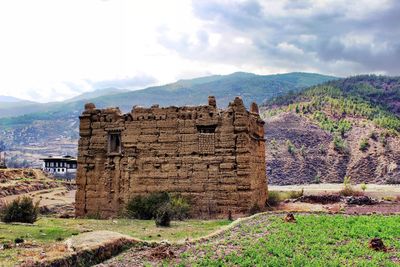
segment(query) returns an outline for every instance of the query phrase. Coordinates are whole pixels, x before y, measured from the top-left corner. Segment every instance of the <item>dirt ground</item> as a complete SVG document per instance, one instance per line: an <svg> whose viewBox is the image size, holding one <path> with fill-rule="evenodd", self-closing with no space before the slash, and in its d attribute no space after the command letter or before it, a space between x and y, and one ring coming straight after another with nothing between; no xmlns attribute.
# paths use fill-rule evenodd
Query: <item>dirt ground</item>
<svg viewBox="0 0 400 267"><path fill-rule="evenodd" d="M363 191L364 195L374 199L378 201L378 203L371 205L347 205L345 197L342 201L335 203L322 204L318 203L311 203L288 201L280 203L275 209L276 211L299 212L322 212L335 213L358 214L400 214L400 203L396 197L400 197L400 185L387 185L367 184L367 189ZM283 192L304 190L304 196L315 195L329 195L336 194L343 188L343 184L310 184L308 185L269 186L269 191L276 191ZM362 192L361 185L352 185L353 189Z"/></svg>
<svg viewBox="0 0 400 267"><path fill-rule="evenodd" d="M69 191L64 187L41 190L27 193L18 195L13 195L2 198L4 201L9 202L19 197L26 196L32 197L35 202L40 200L40 207L47 206L52 206L62 204L73 204L75 200L75 196L76 190L71 190Z"/></svg>
<svg viewBox="0 0 400 267"><path fill-rule="evenodd" d="M343 188L343 184L306 184L304 185L289 185L285 186L269 185L268 188L269 191L298 191L304 189L304 195L312 195L331 194L339 191ZM367 184L364 193L366 195L373 198L393 197L400 196L400 185L385 185L371 184ZM354 190L362 191L361 185L353 185Z"/></svg>

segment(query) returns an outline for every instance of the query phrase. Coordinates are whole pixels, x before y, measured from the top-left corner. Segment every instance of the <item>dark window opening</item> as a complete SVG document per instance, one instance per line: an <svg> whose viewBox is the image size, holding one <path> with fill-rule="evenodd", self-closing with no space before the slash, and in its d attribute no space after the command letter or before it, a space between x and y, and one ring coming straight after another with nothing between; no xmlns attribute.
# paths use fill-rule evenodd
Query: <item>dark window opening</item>
<svg viewBox="0 0 400 267"><path fill-rule="evenodd" d="M198 125L197 128L198 132L201 133L215 133L216 127L216 125L202 126Z"/></svg>
<svg viewBox="0 0 400 267"><path fill-rule="evenodd" d="M111 153L121 153L121 137L119 133L115 134L109 134L108 152Z"/></svg>

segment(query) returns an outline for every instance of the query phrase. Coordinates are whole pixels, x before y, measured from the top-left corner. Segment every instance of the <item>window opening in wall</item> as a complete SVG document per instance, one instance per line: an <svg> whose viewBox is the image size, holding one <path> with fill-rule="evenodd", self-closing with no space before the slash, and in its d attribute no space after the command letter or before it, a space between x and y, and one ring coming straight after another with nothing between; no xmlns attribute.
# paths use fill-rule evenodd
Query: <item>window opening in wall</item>
<svg viewBox="0 0 400 267"><path fill-rule="evenodd" d="M205 126L203 125L199 125L197 126L198 134L198 148L199 148L198 152L201 154L214 154L215 152L215 131L217 126L215 125L209 125Z"/></svg>
<svg viewBox="0 0 400 267"><path fill-rule="evenodd" d="M201 133L215 133L216 127L216 125L207 125L209 126L198 125L197 128L198 132Z"/></svg>
<svg viewBox="0 0 400 267"><path fill-rule="evenodd" d="M113 134L109 134L108 139L108 153L121 153L121 138L120 133L111 133Z"/></svg>

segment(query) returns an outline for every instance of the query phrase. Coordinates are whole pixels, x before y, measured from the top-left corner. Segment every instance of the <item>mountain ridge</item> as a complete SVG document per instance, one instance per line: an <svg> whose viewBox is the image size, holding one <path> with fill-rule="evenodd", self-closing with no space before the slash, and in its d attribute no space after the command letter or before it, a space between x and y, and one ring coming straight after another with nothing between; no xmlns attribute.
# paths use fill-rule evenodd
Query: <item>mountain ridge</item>
<svg viewBox="0 0 400 267"><path fill-rule="evenodd" d="M92 99L83 99L75 101L52 103L44 105L42 110L20 116L0 118L0 133L8 148L13 151L10 155L17 159L21 158L39 164L38 158L43 155L58 154L65 154L76 155L79 123L78 119L86 102L94 102L97 108L113 107L118 106L124 112L129 112L134 105L149 106L156 104L163 106L177 106L206 104L208 95L215 95L218 107L223 108L237 96L241 96L247 106L253 101L261 103L270 98L292 91L300 91L309 86L325 82L336 77L317 74L301 73L269 75L259 75L243 73L235 73L230 75L210 76L181 81L162 86L155 86L145 89L110 95L99 96Z"/></svg>

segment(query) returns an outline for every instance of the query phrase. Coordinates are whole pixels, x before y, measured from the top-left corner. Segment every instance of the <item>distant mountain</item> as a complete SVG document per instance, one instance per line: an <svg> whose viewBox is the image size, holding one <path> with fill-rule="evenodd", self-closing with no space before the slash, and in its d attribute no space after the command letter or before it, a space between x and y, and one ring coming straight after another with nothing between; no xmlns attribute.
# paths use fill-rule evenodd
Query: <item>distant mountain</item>
<svg viewBox="0 0 400 267"><path fill-rule="evenodd" d="M213 94L216 98L218 107L223 108L237 96L241 96L247 106L253 101L260 104L269 99L291 92L298 92L310 86L336 79L335 77L309 73L294 73L271 75L258 75L240 72L227 75L216 75L187 80L182 80L162 86L149 87L145 89L120 93L113 88L98 92L87 93L72 99L62 102L33 105L25 108L0 109L0 135L8 147L16 151L27 151L22 154L18 154L19 159L26 155L30 157L35 153L47 154L52 153L57 154L72 154L76 153L76 147L71 147L70 142L77 142L78 134L78 118L86 102L93 102L98 108L114 106L118 106L125 112L131 111L133 105L148 106L156 104L163 106L199 105L207 103L207 97ZM64 140L57 143L69 143L63 151L63 146L52 145L52 149L46 147L54 140ZM41 146L47 149L35 149ZM26 150L27 145L32 149ZM32 161L37 159L27 158Z"/></svg>
<svg viewBox="0 0 400 267"><path fill-rule="evenodd" d="M0 117L15 116L28 113L38 111L30 108L32 107L39 106L37 107L42 106L42 104L35 102L17 98L16 97L0 95ZM18 112L18 110L20 110L23 112Z"/></svg>
<svg viewBox="0 0 400 267"><path fill-rule="evenodd" d="M130 111L133 105L150 106L157 103L161 106L177 105L175 106L188 105L197 105L205 103L208 95L214 95L217 100L217 105L222 108L226 107L236 96L242 96L245 105L249 106L252 101L262 103L269 99L286 93L290 91L296 92L310 86L322 83L337 78L330 76L326 76L318 74L304 73L294 73L271 75L258 75L239 72L228 75L217 75L189 80L181 80L175 83L162 86L157 86L135 91L115 95L96 98L91 100L98 106L103 107L116 105L125 111Z"/></svg>
<svg viewBox="0 0 400 267"><path fill-rule="evenodd" d="M66 100L63 102L71 102L81 100L86 100L95 98L108 95L107 96L123 93L131 91L126 89L110 88L103 88L105 89L100 89L89 92L86 92L75 97Z"/></svg>
<svg viewBox="0 0 400 267"><path fill-rule="evenodd" d="M318 86L314 86L301 92L288 94L269 100L262 109L266 124L267 154L267 165L269 181L276 184L282 184L326 182L343 182L344 176L351 176L353 182L378 183L400 183L400 77L393 77L369 75L363 75L328 82Z"/></svg>
<svg viewBox="0 0 400 267"><path fill-rule="evenodd" d="M17 98L10 96L0 95L0 102L10 102L8 103L16 102L25 101L25 100Z"/></svg>

